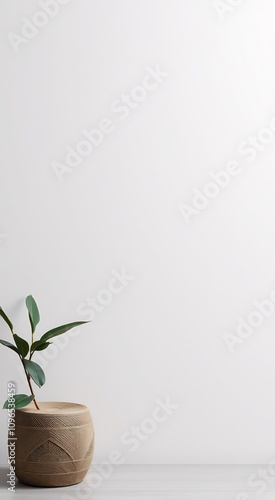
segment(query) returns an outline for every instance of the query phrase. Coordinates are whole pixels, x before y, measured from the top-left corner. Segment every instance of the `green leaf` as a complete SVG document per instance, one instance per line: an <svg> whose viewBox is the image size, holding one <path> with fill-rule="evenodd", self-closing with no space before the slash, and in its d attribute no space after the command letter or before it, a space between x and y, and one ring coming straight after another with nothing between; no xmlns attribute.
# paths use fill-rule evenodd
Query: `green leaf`
<svg viewBox="0 0 275 500"><path fill-rule="evenodd" d="M62 334L73 328L81 325L87 323L91 322L89 321L80 321L82 322L77 322L71 323L57 327L47 332L42 336L40 340L46 341L52 338Z"/></svg>
<svg viewBox="0 0 275 500"><path fill-rule="evenodd" d="M0 308L0 315L8 325L12 333L13 333L13 325L1 307Z"/></svg>
<svg viewBox="0 0 275 500"><path fill-rule="evenodd" d="M31 396L28 396L24 394L18 394L14 396L14 405L13 407L13 403L9 403L9 399L8 401L7 399L3 406L3 409L15 408L16 409L22 408L26 406L31 402L34 400L34 396L30 395Z"/></svg>
<svg viewBox="0 0 275 500"><path fill-rule="evenodd" d="M37 325L39 323L40 319L39 311L36 303L34 299L30 294L26 299L26 304L29 314L29 318L31 325L32 333L34 333Z"/></svg>
<svg viewBox="0 0 275 500"><path fill-rule="evenodd" d="M14 334L14 339L17 346L19 352L23 357L24 358L26 357L29 351L29 345L27 341L16 334Z"/></svg>
<svg viewBox="0 0 275 500"><path fill-rule="evenodd" d="M51 344L52 344L51 342L47 342L38 340L39 341L34 342L31 346L31 347L30 351L33 352L37 351L41 351L45 349Z"/></svg>
<svg viewBox="0 0 275 500"><path fill-rule="evenodd" d="M40 366L36 363L30 360L24 359L24 364L27 371L27 372L35 383L40 387L44 385L45 381L45 376L44 372Z"/></svg>
<svg viewBox="0 0 275 500"><path fill-rule="evenodd" d="M4 340L1 340L0 338L0 343L5 346L15 351L18 355L20 354L16 346Z"/></svg>

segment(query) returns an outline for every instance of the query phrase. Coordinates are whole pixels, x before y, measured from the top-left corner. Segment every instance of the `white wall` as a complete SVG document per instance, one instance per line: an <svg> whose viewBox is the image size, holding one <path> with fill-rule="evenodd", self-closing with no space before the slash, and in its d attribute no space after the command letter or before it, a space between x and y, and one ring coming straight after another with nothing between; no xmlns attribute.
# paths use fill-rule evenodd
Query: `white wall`
<svg viewBox="0 0 275 500"><path fill-rule="evenodd" d="M275 288L274 273L275 244L274 165L275 146L274 121L275 111L274 0L224 1L227 10L217 12L211 0L72 0L48 17L35 15L42 8L34 0L1 0L1 73L0 268L1 285L0 304L11 315L19 334L28 336L29 327L23 299L31 292L37 300L42 317L38 335L61 323L93 317L93 321L75 337L68 337L52 351L52 360L42 360L48 383L37 394L38 400L70 400L87 404L92 411L96 432L96 461L106 460L111 450L120 449L126 463L266 463L274 459L275 373L275 314L264 320L262 315L250 315L250 320L263 324L237 336L238 317L246 318L255 308L253 301L267 299ZM77 166L57 178L52 166L55 161L65 164L66 145L75 148L84 137L81 131L98 127L100 123L113 131ZM156 400L168 398L179 407L134 451L120 441L123 434L150 417L157 405ZM223 189L211 186L216 197L203 209L192 214L188 225L183 218L183 204L191 206L195 189L209 190L210 173L227 168L236 175L222 179L229 184ZM7 380L17 380L20 393L28 389L19 374L15 354L1 347L1 401L5 401ZM124 270L134 278L116 294L101 295L115 272ZM25 20L35 20L46 25L25 35L33 38L18 39L11 32L21 36ZM129 115L118 108L123 95L130 93L145 100L131 104ZM95 314L87 304L87 298L97 298L112 301ZM1 463L5 462L6 413L1 412ZM157 66L166 74L157 82L145 76ZM235 334L233 352L229 351L223 334ZM10 339L9 330L1 323L1 338ZM248 137L260 136L247 152ZM149 91L135 88L141 84L157 87ZM112 121L102 124L104 116Z"/></svg>

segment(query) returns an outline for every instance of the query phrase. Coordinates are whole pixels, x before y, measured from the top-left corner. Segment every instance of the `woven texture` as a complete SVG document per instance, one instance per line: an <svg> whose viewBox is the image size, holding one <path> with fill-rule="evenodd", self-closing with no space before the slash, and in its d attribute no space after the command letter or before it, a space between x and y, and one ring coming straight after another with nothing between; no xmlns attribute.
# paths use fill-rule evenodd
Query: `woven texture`
<svg viewBox="0 0 275 500"><path fill-rule="evenodd" d="M16 475L20 482L30 485L47 487L72 485L81 482L85 476L91 464L94 450L94 430L91 416L87 406L71 403L39 403L40 411L35 408L33 404L16 411L15 419L16 425Z"/></svg>

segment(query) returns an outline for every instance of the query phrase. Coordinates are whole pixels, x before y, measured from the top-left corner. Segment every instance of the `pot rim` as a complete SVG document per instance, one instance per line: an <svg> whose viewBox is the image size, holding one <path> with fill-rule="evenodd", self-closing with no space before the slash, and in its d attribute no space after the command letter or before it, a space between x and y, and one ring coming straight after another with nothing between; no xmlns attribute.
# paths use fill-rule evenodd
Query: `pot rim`
<svg viewBox="0 0 275 500"><path fill-rule="evenodd" d="M22 408L14 410L17 412L28 414L35 414L41 416L46 415L44 416L68 415L72 415L82 413L89 411L88 407L83 404L65 401L49 401L45 402L38 402L40 409L38 410L35 406L33 402L26 406Z"/></svg>

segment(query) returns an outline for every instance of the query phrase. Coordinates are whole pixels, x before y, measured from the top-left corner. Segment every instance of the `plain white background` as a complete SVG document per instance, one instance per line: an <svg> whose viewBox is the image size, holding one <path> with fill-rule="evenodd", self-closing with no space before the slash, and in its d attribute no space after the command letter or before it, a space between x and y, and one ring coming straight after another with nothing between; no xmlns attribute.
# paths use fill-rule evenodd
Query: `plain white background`
<svg viewBox="0 0 275 500"><path fill-rule="evenodd" d="M255 153L253 161L237 150L241 143L268 126L275 113L274 0L245 0L225 11L223 21L210 0L71 0L42 28L15 52L7 36L11 32L21 35L24 16L29 20L42 8L34 0L1 0L1 91L0 304L13 319L17 333L28 338L29 327L23 299L32 293L42 313L37 337L54 326L71 321L90 319L88 314L79 314L87 305L87 298L94 299L107 287L114 271L126 270L134 279L93 315L93 321L74 337L66 336L45 363L46 385L36 391L38 400L73 401L86 404L92 411L96 433L96 462L107 460L110 452L120 448L126 463L267 463L274 459L275 426L275 313L230 353L222 337L226 333L235 334L239 316L245 319L255 308L253 301L267 299L274 288L275 238L274 170L275 136ZM52 166L54 161L64 162L67 145L74 148L83 137L82 130L95 128L106 115L113 120L114 131L59 183ZM229 161L238 160L241 170L210 204L186 224L177 205L183 203L191 206L195 188L202 190L211 179L208 173L224 169ZM169 397L179 408L132 452L121 441L121 435L151 416L158 398ZM111 110L112 103L139 86L148 70L157 66L170 75L123 119ZM28 390L19 373L16 355L1 346L1 401L5 401L8 380L17 380L19 393ZM0 463L6 463L6 412L0 415ZM10 331L1 323L1 337L10 341Z"/></svg>

